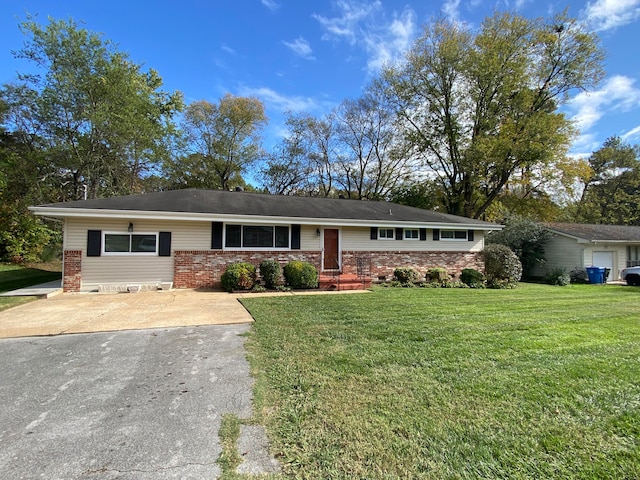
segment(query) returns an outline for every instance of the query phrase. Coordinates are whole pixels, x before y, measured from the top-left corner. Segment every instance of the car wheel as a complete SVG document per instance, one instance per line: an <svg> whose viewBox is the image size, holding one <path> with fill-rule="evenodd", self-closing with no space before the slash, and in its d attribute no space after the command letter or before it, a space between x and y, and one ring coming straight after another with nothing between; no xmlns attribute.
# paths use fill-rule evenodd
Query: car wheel
<svg viewBox="0 0 640 480"><path fill-rule="evenodd" d="M640 275L634 274L628 274L626 278L627 285L633 286L637 286L640 285Z"/></svg>

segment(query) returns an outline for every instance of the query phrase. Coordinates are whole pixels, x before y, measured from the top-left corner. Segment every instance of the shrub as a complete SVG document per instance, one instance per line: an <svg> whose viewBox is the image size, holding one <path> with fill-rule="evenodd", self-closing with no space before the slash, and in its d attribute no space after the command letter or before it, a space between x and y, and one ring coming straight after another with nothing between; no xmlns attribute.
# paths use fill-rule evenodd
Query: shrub
<svg viewBox="0 0 640 480"><path fill-rule="evenodd" d="M255 283L256 275L256 269L254 265L244 262L237 262L229 265L226 269L221 278L222 288L227 291L240 290L248 290L252 289Z"/></svg>
<svg viewBox="0 0 640 480"><path fill-rule="evenodd" d="M483 273L475 269L470 268L466 268L462 270L460 277L460 281L471 288L484 288L485 284L485 278Z"/></svg>
<svg viewBox="0 0 640 480"><path fill-rule="evenodd" d="M452 277L448 273L446 269L442 267L435 267L428 269L425 275L426 282L431 282L444 283L450 281Z"/></svg>
<svg viewBox="0 0 640 480"><path fill-rule="evenodd" d="M421 276L418 271L413 268L409 267L399 267L394 270L394 278L402 284L414 284L420 282Z"/></svg>
<svg viewBox="0 0 640 480"><path fill-rule="evenodd" d="M506 221L506 225L504 229L498 232L491 233L487 238L487 244L501 244L510 248L520 260L525 278L531 278L535 267L545 262L544 247L548 242L551 236L550 232L541 225L531 220L517 216L511 216Z"/></svg>
<svg viewBox="0 0 640 480"><path fill-rule="evenodd" d="M488 288L515 288L522 275L522 266L518 258L509 247L501 244L489 244L484 248L485 269L485 273L487 281Z"/></svg>
<svg viewBox="0 0 640 480"><path fill-rule="evenodd" d="M293 288L318 288L318 273L315 267L311 263L299 261L292 261L285 265L283 272L287 285Z"/></svg>
<svg viewBox="0 0 640 480"><path fill-rule="evenodd" d="M569 274L562 268L556 268L548 274L546 279L549 284L553 285L562 286L568 286L571 282L571 278Z"/></svg>
<svg viewBox="0 0 640 480"><path fill-rule="evenodd" d="M585 269L575 268L569 274L570 279L570 283L575 284L584 284L588 283L588 277L587 273Z"/></svg>
<svg viewBox="0 0 640 480"><path fill-rule="evenodd" d="M282 269L278 261L268 259L261 262L259 267L260 269L260 274L263 280L264 284L267 289L275 289L280 282L280 278L282 273Z"/></svg>

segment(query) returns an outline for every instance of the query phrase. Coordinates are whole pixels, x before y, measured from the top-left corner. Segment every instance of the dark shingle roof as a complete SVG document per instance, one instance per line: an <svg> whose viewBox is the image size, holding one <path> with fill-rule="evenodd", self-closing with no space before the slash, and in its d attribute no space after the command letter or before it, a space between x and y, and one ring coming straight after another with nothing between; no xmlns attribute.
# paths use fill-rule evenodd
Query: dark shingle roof
<svg viewBox="0 0 640 480"><path fill-rule="evenodd" d="M59 209L86 209L177 213L181 212L190 213L306 218L377 221L476 225L480 227L496 228L500 226L488 222L381 201L367 201L313 197L283 196L243 192L234 192L215 190L185 189L153 193L41 205L38 209L54 208Z"/></svg>
<svg viewBox="0 0 640 480"><path fill-rule="evenodd" d="M543 225L552 231L568 235L590 241L617 241L640 242L640 226L603 225L564 223L544 223Z"/></svg>

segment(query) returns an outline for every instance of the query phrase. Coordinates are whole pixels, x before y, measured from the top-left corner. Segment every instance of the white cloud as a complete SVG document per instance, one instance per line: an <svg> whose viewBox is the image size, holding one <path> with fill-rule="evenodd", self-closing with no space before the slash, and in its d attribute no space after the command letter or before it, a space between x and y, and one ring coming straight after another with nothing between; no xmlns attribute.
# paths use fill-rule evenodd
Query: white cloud
<svg viewBox="0 0 640 480"><path fill-rule="evenodd" d="M280 4L274 0L261 0L261 3L266 7L273 11L278 9L280 6Z"/></svg>
<svg viewBox="0 0 640 480"><path fill-rule="evenodd" d="M631 110L640 108L640 89L634 85L635 79L618 75L608 79L600 90L589 92L582 92L575 96L567 105L571 118L580 132L579 136L574 143L572 149L576 155L583 155L575 152L591 152L598 148L600 143L596 140L596 135L591 130L604 116L627 112ZM617 132L606 132L608 136ZM635 129L626 135L630 135Z"/></svg>
<svg viewBox="0 0 640 480"><path fill-rule="evenodd" d="M569 102L569 106L570 110L574 111L573 119L580 130L587 130L591 128L601 119L603 115L617 111L627 111L633 108L640 108L640 89L634 86L635 79L618 75L608 79L602 89L592 92L581 92Z"/></svg>
<svg viewBox="0 0 640 480"><path fill-rule="evenodd" d="M620 136L624 141L636 142L636 139L640 140L640 126L638 126Z"/></svg>
<svg viewBox="0 0 640 480"><path fill-rule="evenodd" d="M312 50L307 40L301 37L300 37L292 42L288 42L284 41L283 43L289 48L297 55L306 59L313 60Z"/></svg>
<svg viewBox="0 0 640 480"><path fill-rule="evenodd" d="M338 11L338 15L334 17L329 17L317 14L312 15L324 30L323 40L346 41L351 45L362 48L368 54L367 71L374 72L387 62L394 60L410 47L416 32L416 16L414 11L407 7L399 14L393 12L391 20L386 18L381 1L377 0L373 2L362 2L358 0L338 0L334 4Z"/></svg>
<svg viewBox="0 0 640 480"><path fill-rule="evenodd" d="M394 20L385 28L379 31L369 31L364 34L364 40L367 50L370 55L367 65L369 71L373 72L377 71L387 63L393 62L406 51L410 48L412 42L415 36L416 28L416 24L415 13L409 9L405 9L400 16L395 15Z"/></svg>
<svg viewBox="0 0 640 480"><path fill-rule="evenodd" d="M256 97L264 102L267 108L273 108L280 112L288 111L295 112L304 112L316 110L319 104L311 98L298 96L285 96L267 87L261 87L253 88L244 86L239 89L238 94L242 96L251 96Z"/></svg>
<svg viewBox="0 0 640 480"><path fill-rule="evenodd" d="M587 21L595 30L600 31L614 29L618 27L632 22L640 18L640 0L596 0L593 2L588 3L584 13Z"/></svg>
<svg viewBox="0 0 640 480"><path fill-rule="evenodd" d="M338 0L335 4L340 13L337 17L330 18L316 14L312 15L326 31L322 38L326 40L340 39L346 39L352 45L356 43L360 29L360 22L370 17L375 10L380 10L382 3L378 0L371 2L362 2L350 0Z"/></svg>
<svg viewBox="0 0 640 480"><path fill-rule="evenodd" d="M236 55L236 51L232 48L229 46L225 44L222 44L221 47L222 50L231 55Z"/></svg>
<svg viewBox="0 0 640 480"><path fill-rule="evenodd" d="M442 11L444 15L449 21L456 22L459 20L459 12L460 0L446 0L442 7Z"/></svg>

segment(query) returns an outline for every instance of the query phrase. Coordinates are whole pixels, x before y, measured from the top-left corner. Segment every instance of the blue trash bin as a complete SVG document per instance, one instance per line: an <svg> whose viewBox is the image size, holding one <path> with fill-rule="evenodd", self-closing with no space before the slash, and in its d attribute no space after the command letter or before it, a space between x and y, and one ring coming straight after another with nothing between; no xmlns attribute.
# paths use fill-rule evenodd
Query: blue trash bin
<svg viewBox="0 0 640 480"><path fill-rule="evenodd" d="M587 267L586 270L588 275L589 283L592 284L604 284L604 279L605 267Z"/></svg>

